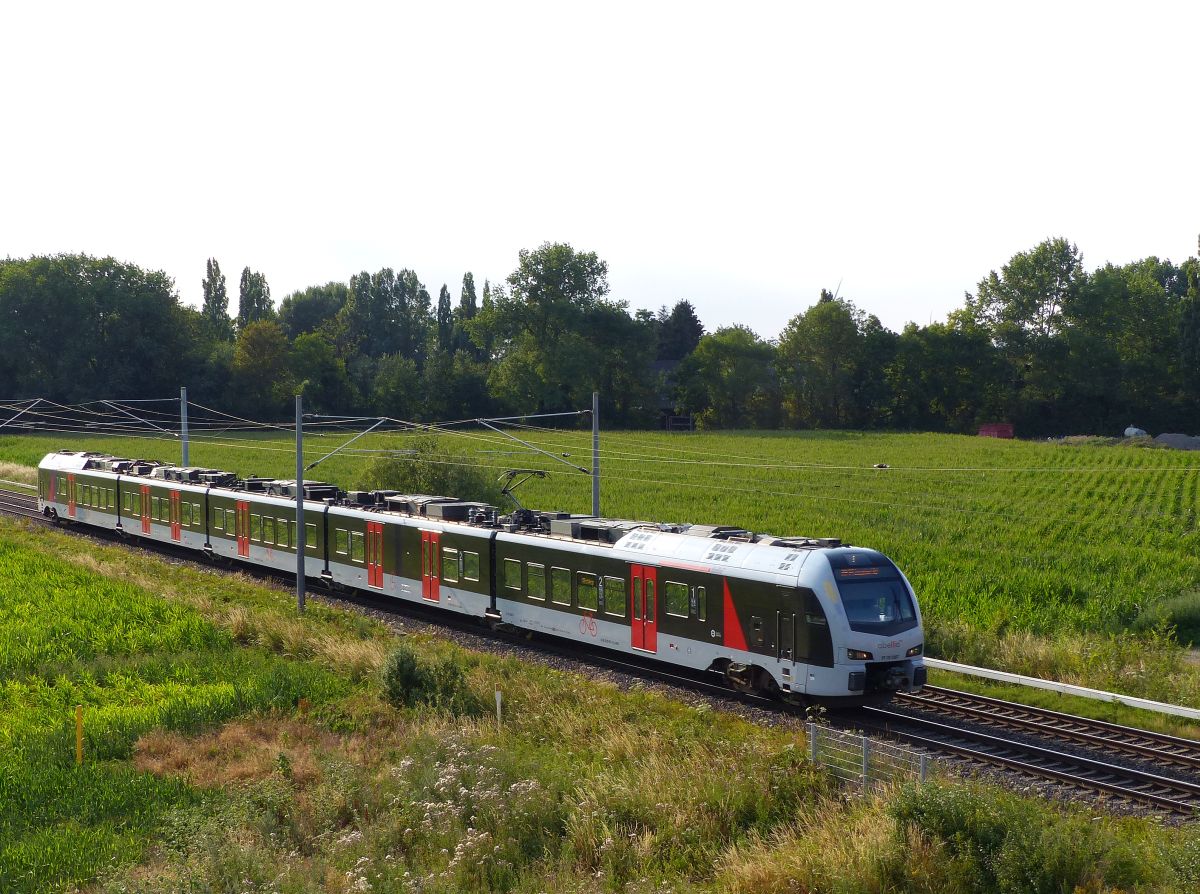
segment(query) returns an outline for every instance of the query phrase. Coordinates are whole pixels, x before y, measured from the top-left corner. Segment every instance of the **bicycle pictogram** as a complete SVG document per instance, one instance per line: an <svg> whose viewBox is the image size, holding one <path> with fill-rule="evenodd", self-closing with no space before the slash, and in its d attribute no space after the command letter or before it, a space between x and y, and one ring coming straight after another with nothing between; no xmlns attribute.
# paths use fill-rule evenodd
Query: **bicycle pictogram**
<svg viewBox="0 0 1200 894"><path fill-rule="evenodd" d="M589 635L593 637L597 636L597 625L592 614L588 612L581 618L579 626L581 635Z"/></svg>

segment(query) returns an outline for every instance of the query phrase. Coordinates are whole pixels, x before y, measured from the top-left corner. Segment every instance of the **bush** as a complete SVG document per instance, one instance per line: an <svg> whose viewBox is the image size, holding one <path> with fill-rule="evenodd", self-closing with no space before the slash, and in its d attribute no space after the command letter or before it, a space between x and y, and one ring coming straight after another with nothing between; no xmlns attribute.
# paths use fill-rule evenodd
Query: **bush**
<svg viewBox="0 0 1200 894"><path fill-rule="evenodd" d="M422 435L405 442L404 447L393 454L383 454L372 459L355 483L358 488L366 490L381 489L397 490L403 493L451 496L498 505L502 502L500 487L492 477L491 471L478 466L478 457L455 449L443 439L429 435Z"/></svg>
<svg viewBox="0 0 1200 894"><path fill-rule="evenodd" d="M424 661L408 645L400 645L387 658L381 671L385 698L396 707L414 707L425 706L463 714L477 714L480 709L478 701L469 690L461 667L450 658Z"/></svg>
<svg viewBox="0 0 1200 894"><path fill-rule="evenodd" d="M1200 643L1200 591L1193 591L1147 605L1135 620L1134 628L1141 631L1167 627L1174 627L1176 639L1181 643L1188 644Z"/></svg>

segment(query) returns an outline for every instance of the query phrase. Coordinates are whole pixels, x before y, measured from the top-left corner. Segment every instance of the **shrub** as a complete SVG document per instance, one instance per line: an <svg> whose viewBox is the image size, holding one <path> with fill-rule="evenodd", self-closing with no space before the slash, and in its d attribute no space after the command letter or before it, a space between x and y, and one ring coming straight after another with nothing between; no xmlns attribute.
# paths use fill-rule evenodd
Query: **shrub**
<svg viewBox="0 0 1200 894"><path fill-rule="evenodd" d="M404 493L454 496L464 500L476 500L498 506L502 501L501 492L490 471L478 466L479 456L463 453L435 436L424 435L412 439L394 453L377 456L370 461L355 482L360 489L393 489Z"/></svg>
<svg viewBox="0 0 1200 894"><path fill-rule="evenodd" d="M389 654L382 669L382 679L385 697L396 707L411 707L425 706L449 711L453 713L476 714L480 710L478 701L469 690L461 667L450 658L445 658L428 661L421 659L411 647L402 644Z"/></svg>

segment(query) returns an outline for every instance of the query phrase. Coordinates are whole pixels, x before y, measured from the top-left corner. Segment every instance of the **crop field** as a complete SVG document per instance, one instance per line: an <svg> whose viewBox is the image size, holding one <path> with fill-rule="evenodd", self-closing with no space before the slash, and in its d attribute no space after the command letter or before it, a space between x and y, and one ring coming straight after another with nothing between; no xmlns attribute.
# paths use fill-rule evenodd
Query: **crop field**
<svg viewBox="0 0 1200 894"><path fill-rule="evenodd" d="M602 510L607 515L653 520L732 524L770 533L836 537L887 552L910 575L928 615L938 623L958 621L989 631L1016 629L1044 635L1067 630L1115 633L1167 617L1187 628L1192 597L1200 606L1200 454L1142 447L1007 441L959 436L820 432L816 433L604 433L602 440ZM496 433L476 430L442 438L445 462L474 464L496 474L513 467L546 469L550 477L526 483L518 494L526 506L590 511L589 478ZM191 462L247 473L294 477L294 449L288 435L238 435L193 438ZM33 466L46 451L65 446L177 461L179 448L172 440L67 436L0 438L0 460ZM375 451L405 448L411 435L367 435L310 474L352 487ZM590 433L575 431L520 431L523 438L578 465L590 467ZM317 460L350 436L326 433L306 439L306 461Z"/></svg>

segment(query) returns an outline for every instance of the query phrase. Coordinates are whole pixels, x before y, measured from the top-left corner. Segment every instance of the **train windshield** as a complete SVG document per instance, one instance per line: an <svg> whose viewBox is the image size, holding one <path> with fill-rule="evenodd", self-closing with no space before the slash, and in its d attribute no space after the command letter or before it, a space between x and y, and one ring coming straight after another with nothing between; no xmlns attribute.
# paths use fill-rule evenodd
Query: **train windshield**
<svg viewBox="0 0 1200 894"><path fill-rule="evenodd" d="M836 573L840 595L851 629L858 632L888 635L911 629L917 625L915 607L904 581L891 569L853 569L841 569Z"/></svg>

